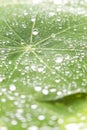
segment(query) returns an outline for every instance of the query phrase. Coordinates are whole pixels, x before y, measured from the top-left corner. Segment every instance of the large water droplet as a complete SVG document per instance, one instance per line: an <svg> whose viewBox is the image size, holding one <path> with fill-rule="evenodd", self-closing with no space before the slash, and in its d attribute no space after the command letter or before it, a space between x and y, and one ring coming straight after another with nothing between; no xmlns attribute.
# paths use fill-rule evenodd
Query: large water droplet
<svg viewBox="0 0 87 130"><path fill-rule="evenodd" d="M37 34L38 36L39 31L38 33L38 29L34 29L32 33L32 34L36 36Z"/></svg>

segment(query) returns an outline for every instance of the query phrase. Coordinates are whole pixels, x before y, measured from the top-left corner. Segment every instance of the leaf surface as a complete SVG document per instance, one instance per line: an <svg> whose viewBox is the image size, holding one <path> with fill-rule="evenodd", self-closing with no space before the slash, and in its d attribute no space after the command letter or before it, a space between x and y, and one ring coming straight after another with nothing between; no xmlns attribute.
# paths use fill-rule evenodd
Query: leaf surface
<svg viewBox="0 0 87 130"><path fill-rule="evenodd" d="M86 96L87 90L87 18L85 15L78 13L73 12L69 9L73 6L64 5L64 7L53 4L54 3L48 4L43 3L35 5L29 4L9 4L5 6L1 6L0 11L0 117L0 124L1 130L4 127L11 129L24 129L33 130L41 129L39 130L48 129L52 129L68 130L72 126L73 129L84 130L87 126L87 112L86 108L87 94ZM78 10L76 7L74 11Z"/></svg>

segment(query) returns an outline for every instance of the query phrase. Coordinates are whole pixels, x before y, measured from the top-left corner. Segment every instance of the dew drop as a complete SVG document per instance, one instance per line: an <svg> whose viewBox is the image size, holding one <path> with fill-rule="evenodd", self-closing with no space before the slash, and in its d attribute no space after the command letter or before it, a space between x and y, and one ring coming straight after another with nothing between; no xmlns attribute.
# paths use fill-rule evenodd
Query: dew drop
<svg viewBox="0 0 87 130"><path fill-rule="evenodd" d="M50 92L46 89L43 89L42 92L44 95L48 95L49 93Z"/></svg>
<svg viewBox="0 0 87 130"><path fill-rule="evenodd" d="M51 35L52 38L55 38L56 36L53 32Z"/></svg>
<svg viewBox="0 0 87 130"><path fill-rule="evenodd" d="M28 14L28 13L25 9L24 14L26 17Z"/></svg>
<svg viewBox="0 0 87 130"><path fill-rule="evenodd" d="M63 4L63 1L61 0L54 0L54 4L60 4L58 5Z"/></svg>
<svg viewBox="0 0 87 130"><path fill-rule="evenodd" d="M4 126L0 126L0 130L8 130L8 128Z"/></svg>
<svg viewBox="0 0 87 130"><path fill-rule="evenodd" d="M0 81L1 83L4 79L5 78L0 76Z"/></svg>
<svg viewBox="0 0 87 130"><path fill-rule="evenodd" d="M35 16L34 18L33 16L31 19L32 22L35 22L36 20Z"/></svg>
<svg viewBox="0 0 87 130"><path fill-rule="evenodd" d="M58 63L62 63L63 59L63 56L59 54L55 56L55 62Z"/></svg>
<svg viewBox="0 0 87 130"><path fill-rule="evenodd" d="M51 17L55 15L55 13L53 12L49 12L49 16Z"/></svg>
<svg viewBox="0 0 87 130"><path fill-rule="evenodd" d="M38 33L38 29L34 29L32 33L32 34L36 36L37 34L38 36L39 31Z"/></svg>
<svg viewBox="0 0 87 130"><path fill-rule="evenodd" d="M64 120L63 119L59 119L58 122L59 124L63 124Z"/></svg>
<svg viewBox="0 0 87 130"><path fill-rule="evenodd" d="M34 89L35 91L40 92L41 91L41 87L39 86L35 86Z"/></svg>
<svg viewBox="0 0 87 130"><path fill-rule="evenodd" d="M27 27L25 23L22 23L22 27L24 28L28 28Z"/></svg>
<svg viewBox="0 0 87 130"><path fill-rule="evenodd" d="M38 118L40 120L44 120L45 118L45 116L43 115L39 115Z"/></svg>
<svg viewBox="0 0 87 130"><path fill-rule="evenodd" d="M81 124L77 124L71 123L73 124L67 124L66 126L66 130L80 130L81 126Z"/></svg>
<svg viewBox="0 0 87 130"><path fill-rule="evenodd" d="M60 91L58 91L57 94L58 96L62 96L62 92Z"/></svg>
<svg viewBox="0 0 87 130"><path fill-rule="evenodd" d="M51 127L47 126L44 126L39 129L41 130L52 130Z"/></svg>
<svg viewBox="0 0 87 130"><path fill-rule="evenodd" d="M37 105L36 104L32 104L31 107L31 109L37 109Z"/></svg>
<svg viewBox="0 0 87 130"><path fill-rule="evenodd" d="M17 125L17 121L16 120L12 120L11 123L13 125Z"/></svg>
<svg viewBox="0 0 87 130"><path fill-rule="evenodd" d="M13 84L11 84L9 89L12 91L15 91L16 90L16 86Z"/></svg>
<svg viewBox="0 0 87 130"><path fill-rule="evenodd" d="M27 129L28 130L38 130L38 127L36 126L32 126Z"/></svg>

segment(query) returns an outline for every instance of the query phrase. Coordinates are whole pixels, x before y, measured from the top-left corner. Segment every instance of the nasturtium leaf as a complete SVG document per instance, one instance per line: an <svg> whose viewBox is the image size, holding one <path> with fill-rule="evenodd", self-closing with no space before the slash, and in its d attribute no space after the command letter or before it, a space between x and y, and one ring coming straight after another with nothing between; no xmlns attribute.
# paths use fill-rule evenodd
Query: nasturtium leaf
<svg viewBox="0 0 87 130"><path fill-rule="evenodd" d="M11 130L9 129L17 130L21 129L34 130L52 129L53 130L68 130L72 127L74 129L79 130L83 130L87 128L87 109L86 111L87 103L86 105L87 97L87 35L87 17L86 15L87 11L85 7L85 3L81 5L82 4L78 2L76 5L69 3L61 5L56 5L55 2L43 2L39 4L32 4L32 2L28 3L21 1L18 4L15 0L14 2L9 1L9 4L6 2L6 5L1 2L0 11L0 130Z"/></svg>

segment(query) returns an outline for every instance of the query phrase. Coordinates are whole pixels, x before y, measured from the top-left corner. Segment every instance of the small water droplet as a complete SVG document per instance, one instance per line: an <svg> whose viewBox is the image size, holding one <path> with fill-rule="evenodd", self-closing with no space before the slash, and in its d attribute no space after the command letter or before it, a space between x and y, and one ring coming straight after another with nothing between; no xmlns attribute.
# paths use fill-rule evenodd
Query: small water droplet
<svg viewBox="0 0 87 130"><path fill-rule="evenodd" d="M12 91L15 91L16 90L16 86L13 84L11 84L9 89Z"/></svg>
<svg viewBox="0 0 87 130"><path fill-rule="evenodd" d="M4 77L2 76L0 76L0 81L1 83L4 79Z"/></svg>
<svg viewBox="0 0 87 130"><path fill-rule="evenodd" d="M55 13L53 12L49 12L49 16L51 17L55 15Z"/></svg>
<svg viewBox="0 0 87 130"><path fill-rule="evenodd" d="M58 96L62 96L62 92L60 91L58 91L57 94Z"/></svg>
<svg viewBox="0 0 87 130"><path fill-rule="evenodd" d="M4 126L0 126L0 130L8 130L8 128Z"/></svg>
<svg viewBox="0 0 87 130"><path fill-rule="evenodd" d="M11 123L13 125L17 125L17 121L16 120L12 120Z"/></svg>
<svg viewBox="0 0 87 130"><path fill-rule="evenodd" d="M56 36L55 33L52 33L51 36L53 38L57 37Z"/></svg>
<svg viewBox="0 0 87 130"><path fill-rule="evenodd" d="M58 122L59 124L63 124L64 120L63 119L59 119Z"/></svg>
<svg viewBox="0 0 87 130"><path fill-rule="evenodd" d="M32 104L31 107L31 109L37 109L37 104Z"/></svg>
<svg viewBox="0 0 87 130"><path fill-rule="evenodd" d="M50 92L46 89L43 89L42 92L44 95L48 95L49 93Z"/></svg>
<svg viewBox="0 0 87 130"><path fill-rule="evenodd" d="M43 115L39 115L38 118L40 120L44 120L45 118L45 116Z"/></svg>
<svg viewBox="0 0 87 130"><path fill-rule="evenodd" d="M25 9L24 11L24 15L27 16L28 14L28 13Z"/></svg>
<svg viewBox="0 0 87 130"><path fill-rule="evenodd" d="M35 86L34 89L35 91L40 92L41 91L41 87L39 86Z"/></svg>
<svg viewBox="0 0 87 130"><path fill-rule="evenodd" d="M82 124L78 124L72 123L71 124L67 124L66 126L66 130L80 130L81 126L82 126Z"/></svg>
<svg viewBox="0 0 87 130"><path fill-rule="evenodd" d="M38 36L39 31L38 33L38 29L34 29L32 33L32 34L36 36L37 34Z"/></svg>
<svg viewBox="0 0 87 130"><path fill-rule="evenodd" d="M62 63L63 59L63 56L59 54L58 53L55 57L55 62L58 63Z"/></svg>
<svg viewBox="0 0 87 130"><path fill-rule="evenodd" d="M39 129L41 130L52 130L51 127L47 126L44 126Z"/></svg>
<svg viewBox="0 0 87 130"><path fill-rule="evenodd" d="M37 126L31 126L26 130L39 130Z"/></svg>
<svg viewBox="0 0 87 130"><path fill-rule="evenodd" d="M22 23L22 27L25 28L27 28L27 25L24 23Z"/></svg>
<svg viewBox="0 0 87 130"><path fill-rule="evenodd" d="M35 22L36 20L35 16L34 18L33 16L31 19L32 22Z"/></svg>

